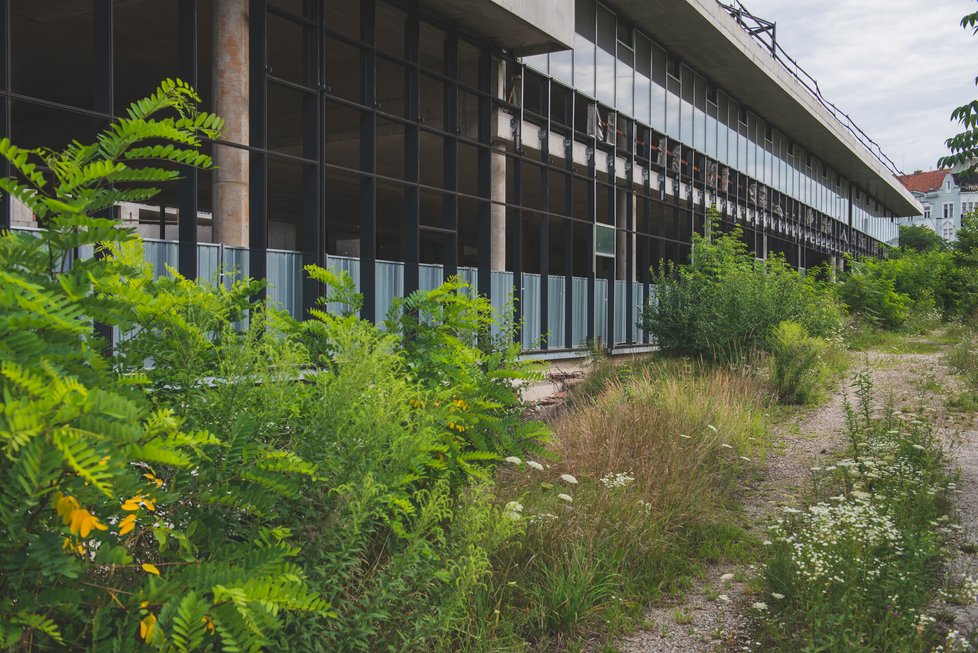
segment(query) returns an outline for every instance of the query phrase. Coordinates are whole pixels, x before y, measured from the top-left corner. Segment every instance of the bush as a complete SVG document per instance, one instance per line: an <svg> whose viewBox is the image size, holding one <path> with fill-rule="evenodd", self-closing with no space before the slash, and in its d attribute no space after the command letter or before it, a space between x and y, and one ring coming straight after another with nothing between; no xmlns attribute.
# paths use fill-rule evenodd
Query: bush
<svg viewBox="0 0 978 653"><path fill-rule="evenodd" d="M195 151L200 135L216 136L220 120L196 111L193 89L170 81L90 146L74 144L65 153L27 152L0 140L0 149L26 181L0 180L0 187L28 203L47 228L38 234L0 235L0 447L0 519L0 647L13 649L128 650L144 645L172 651L277 649L347 651L446 649L467 622L469 604L490 573L490 556L518 531L495 500L488 480L500 458L539 450L547 429L523 421L513 382L534 374L516 361L517 349L485 344L492 309L458 283L409 297L392 310L386 330L359 319L352 279L315 268L307 271L329 287L330 308L300 323L253 300L260 285L249 280L225 287L164 275L156 280L133 233L89 214L121 201L145 201L157 192L140 184L176 178L178 163L209 167L210 160ZM92 332L95 321L124 334L112 355ZM72 261L73 250L90 245L103 255ZM31 156L43 156L52 178L39 174ZM173 164L172 169L145 167L160 158Z"/></svg>
<svg viewBox="0 0 978 653"><path fill-rule="evenodd" d="M804 327L794 322L786 321L778 325L772 334L770 347L771 355L771 381L775 394L782 403L795 404L805 404L813 402L819 396L824 376L824 368L821 358L827 347L827 343L823 340L809 336Z"/></svg>
<svg viewBox="0 0 978 653"><path fill-rule="evenodd" d="M772 331L781 322L791 320L800 323L813 336L831 337L841 330L843 313L827 286L813 275L802 277L779 256L773 256L766 261L755 260L743 242L740 227L735 227L730 233L720 234L709 239L694 235L693 260L688 266L665 265L655 278L656 293L643 313L643 327L650 331L663 351L670 353L703 356L719 360L731 360L767 346Z"/></svg>

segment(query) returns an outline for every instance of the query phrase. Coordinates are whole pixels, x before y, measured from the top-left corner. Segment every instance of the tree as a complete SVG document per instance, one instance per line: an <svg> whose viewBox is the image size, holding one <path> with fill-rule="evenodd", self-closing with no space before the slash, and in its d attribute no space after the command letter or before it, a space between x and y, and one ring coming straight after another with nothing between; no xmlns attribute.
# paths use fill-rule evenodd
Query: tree
<svg viewBox="0 0 978 653"><path fill-rule="evenodd" d="M925 226L919 225L901 225L899 228L899 247L921 252L925 252L940 249L944 246L943 238L935 231Z"/></svg>
<svg viewBox="0 0 978 653"><path fill-rule="evenodd" d="M939 158L938 167L958 168L967 173L973 172L978 166L978 100L974 100L969 103L954 109L951 115L952 121L959 123L965 130L945 141L951 155ZM961 28L973 30L973 34L978 34L978 11L964 16L961 20ZM975 81L978 86L978 76Z"/></svg>

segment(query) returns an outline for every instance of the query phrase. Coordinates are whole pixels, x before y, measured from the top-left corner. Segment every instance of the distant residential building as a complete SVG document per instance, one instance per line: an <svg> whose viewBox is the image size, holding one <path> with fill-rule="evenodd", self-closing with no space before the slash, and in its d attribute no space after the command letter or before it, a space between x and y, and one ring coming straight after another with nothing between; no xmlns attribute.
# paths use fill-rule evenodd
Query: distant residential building
<svg viewBox="0 0 978 653"><path fill-rule="evenodd" d="M978 209L978 178L973 176L967 177L955 173L947 169L930 171L919 171L898 178L919 201L923 207L923 213L915 216L895 218L898 225L919 225L932 229L948 241L955 241L961 226L962 216Z"/></svg>

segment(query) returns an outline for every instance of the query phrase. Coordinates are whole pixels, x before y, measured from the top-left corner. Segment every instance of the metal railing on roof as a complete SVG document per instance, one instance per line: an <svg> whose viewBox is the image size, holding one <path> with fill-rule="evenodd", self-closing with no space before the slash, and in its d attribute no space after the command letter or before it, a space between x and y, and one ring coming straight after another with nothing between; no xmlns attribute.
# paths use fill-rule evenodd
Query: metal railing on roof
<svg viewBox="0 0 978 653"><path fill-rule="evenodd" d="M768 49L777 62L788 72L845 128L885 167L897 177L904 174L884 152L880 146L843 111L822 94L817 80L800 66L797 61L786 52L777 41L776 23L756 16L749 11L740 0L735 0L730 4L717 0L718 4L726 10L748 34Z"/></svg>

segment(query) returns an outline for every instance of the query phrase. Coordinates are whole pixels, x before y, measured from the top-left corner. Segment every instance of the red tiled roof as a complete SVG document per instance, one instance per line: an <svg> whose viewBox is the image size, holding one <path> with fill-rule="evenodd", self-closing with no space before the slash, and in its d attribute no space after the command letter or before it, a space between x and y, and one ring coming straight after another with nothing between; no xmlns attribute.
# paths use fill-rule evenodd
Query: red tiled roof
<svg viewBox="0 0 978 653"><path fill-rule="evenodd" d="M925 193L936 189L940 187L950 170L946 169L916 173L908 175L898 176L899 180L909 191Z"/></svg>

